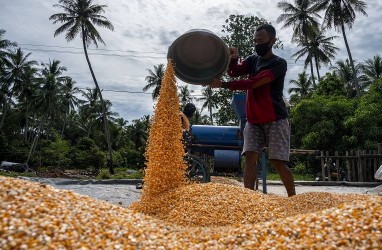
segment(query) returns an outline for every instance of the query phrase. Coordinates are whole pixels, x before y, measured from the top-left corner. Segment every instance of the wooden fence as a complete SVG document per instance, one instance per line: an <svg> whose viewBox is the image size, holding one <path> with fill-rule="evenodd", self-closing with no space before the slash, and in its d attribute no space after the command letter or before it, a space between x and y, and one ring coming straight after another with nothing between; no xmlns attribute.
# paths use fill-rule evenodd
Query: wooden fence
<svg viewBox="0 0 382 250"><path fill-rule="evenodd" d="M321 159L321 175L323 181L339 181L362 182L375 182L374 174L382 163L382 144L378 144L378 150L355 150L347 151L341 154L337 151L332 155L327 151L321 151L319 156L316 157Z"/></svg>

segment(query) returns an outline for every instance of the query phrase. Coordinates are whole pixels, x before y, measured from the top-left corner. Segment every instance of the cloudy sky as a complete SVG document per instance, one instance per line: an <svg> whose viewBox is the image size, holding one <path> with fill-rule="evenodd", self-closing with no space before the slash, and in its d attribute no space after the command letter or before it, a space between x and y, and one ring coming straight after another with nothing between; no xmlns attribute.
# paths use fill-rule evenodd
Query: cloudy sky
<svg viewBox="0 0 382 250"><path fill-rule="evenodd" d="M216 0L212 1L204 0L175 0L171 1L145 0L96 0L97 3L108 5L104 14L113 24L115 28L114 32L100 28L99 30L107 46L90 47L90 57L96 76L106 98L112 101L114 111L118 112L120 117L130 121L152 113L154 104L150 94L133 92L141 92L146 83L144 79L148 74L147 70L160 63L166 63L166 55L168 48L177 37L191 29L207 29L221 36L222 26L230 14L253 15L264 18L274 24L284 45L284 49L274 52L288 60L288 69L285 85L285 96L289 87L289 80L296 78L298 73L303 72L303 65L301 61L295 62L290 56L297 51L296 45L290 43L292 29L281 30L281 24L277 24L276 19L282 12L275 7L278 1L270 0ZM94 86L83 52L80 38L67 44L63 34L57 37L53 37L54 31L59 27L48 20L51 15L62 10L53 7L59 0L0 0L0 29L6 29L5 39L17 42L22 49L32 53L31 59L44 62L54 59L60 60L62 64L68 68L67 75L71 76L77 83L78 87L85 88ZM360 62L372 57L376 54L382 54L382 26L380 22L382 10L382 0L366 0L368 17L359 15L352 29L347 32L348 40L355 60ZM340 37L334 41L335 45L341 49L338 53L336 59L346 59L347 55L342 36L338 33ZM188 86L195 90L194 95L200 94L201 87L193 85ZM329 35L335 35L333 30Z"/></svg>

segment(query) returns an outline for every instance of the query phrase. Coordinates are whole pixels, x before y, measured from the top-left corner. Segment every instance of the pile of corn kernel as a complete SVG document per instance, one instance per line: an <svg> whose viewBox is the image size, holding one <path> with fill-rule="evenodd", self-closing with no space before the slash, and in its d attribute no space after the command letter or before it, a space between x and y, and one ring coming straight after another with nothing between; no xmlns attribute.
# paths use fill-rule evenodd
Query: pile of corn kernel
<svg viewBox="0 0 382 250"><path fill-rule="evenodd" d="M244 214L248 200L234 200L225 202L226 212L220 207L216 207L218 201L214 199L236 196L258 199L258 204L252 201L253 209L246 212L253 212L259 216L268 216L268 222L261 219L256 223L237 223L223 227L181 226L169 221L162 220L115 205L65 190L59 190L50 186L17 179L0 177L0 249L149 249L271 249L305 249L309 248L322 249L380 249L382 245L382 198L371 196L355 197L357 201L343 204L324 210L315 207L317 203L322 208L326 202L340 203L341 199L350 200L352 196L334 195L304 194L293 197L294 201L288 203L285 197L285 202L278 204L275 200L260 193L248 191L242 188L232 189L233 185L217 184L200 184L190 185L188 189L180 191L183 187L169 192L169 198L176 192L182 196L189 196L185 192L194 190L206 203L199 203L199 210L170 211L179 218L198 214L200 221L220 220L224 222L226 216L236 218L228 213L235 211L239 217L240 208ZM294 205L308 201L307 206L315 212L286 217L288 215L279 215L278 210L283 211L305 209L303 203L299 208ZM187 207L187 200L164 200L158 210L173 206L174 210ZM212 194L216 191L220 191L220 198L218 194L206 200L206 194ZM265 212L269 210L273 217L257 212L258 208ZM325 199L320 202L316 198ZM207 214L202 216L201 210ZM208 218L214 214L213 218Z"/></svg>
<svg viewBox="0 0 382 250"><path fill-rule="evenodd" d="M172 64L169 61L162 84L162 88L150 129L150 134L146 157L148 166L141 200L125 208L65 190L59 190L49 186L17 179L0 177L0 249L202 249L337 249L382 249L382 198L356 194L344 195L325 193L305 193L290 198L268 195L242 188L232 183L224 183L188 184L185 178L186 166L183 161L184 150L181 141L181 126L178 114L179 109Z"/></svg>
<svg viewBox="0 0 382 250"><path fill-rule="evenodd" d="M276 195L266 195L258 191L254 191L236 186L217 183L209 183L205 184L193 184L181 187L175 190L159 195L149 203L139 201L134 203L129 207L134 211L143 213L168 222L184 226L203 226L207 227L218 226L229 226L241 224L251 224L269 221L301 214L315 212L337 206L343 203L349 203L355 201L365 201L369 199L367 195L353 194L335 194L323 192L317 192L305 193L289 198Z"/></svg>

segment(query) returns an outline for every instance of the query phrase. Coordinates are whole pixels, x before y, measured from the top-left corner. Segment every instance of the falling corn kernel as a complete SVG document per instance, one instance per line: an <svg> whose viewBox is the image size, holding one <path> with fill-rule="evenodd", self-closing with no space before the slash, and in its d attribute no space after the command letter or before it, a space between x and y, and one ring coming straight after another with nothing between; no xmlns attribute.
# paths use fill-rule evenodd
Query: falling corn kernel
<svg viewBox="0 0 382 250"><path fill-rule="evenodd" d="M146 161L147 168L145 172L143 192L141 203L149 203L158 195L186 184L186 165L183 158L185 152L182 140L182 134L181 121L179 118L179 107L176 83L173 66L171 60L168 60L167 66L163 77L158 101L155 107L154 114L151 122L149 134L148 144L146 152Z"/></svg>

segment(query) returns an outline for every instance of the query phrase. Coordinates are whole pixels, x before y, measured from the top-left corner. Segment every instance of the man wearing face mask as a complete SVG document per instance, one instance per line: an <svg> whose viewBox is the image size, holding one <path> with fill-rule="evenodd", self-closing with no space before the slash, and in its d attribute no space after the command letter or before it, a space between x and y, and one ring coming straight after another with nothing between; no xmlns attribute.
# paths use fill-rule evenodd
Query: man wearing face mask
<svg viewBox="0 0 382 250"><path fill-rule="evenodd" d="M254 189L255 181L257 173L257 164L259 155L263 148L267 146L269 158L273 167L277 170L289 196L295 195L295 188L293 174L286 164L289 160L290 146L290 130L287 109L283 97L284 80L287 69L287 64L285 60L273 54L272 47L275 43L276 39L276 32L273 26L266 24L257 27L254 37L254 42L256 54L251 55L239 64L238 62L239 56L236 48L230 48L231 56L231 60L227 74L233 77L248 75L248 79L223 82L216 78L212 81L211 88L227 88L231 90L246 90L246 110L247 122L244 131L244 139L243 154L245 154L246 162L244 170L244 186L250 189Z"/></svg>

